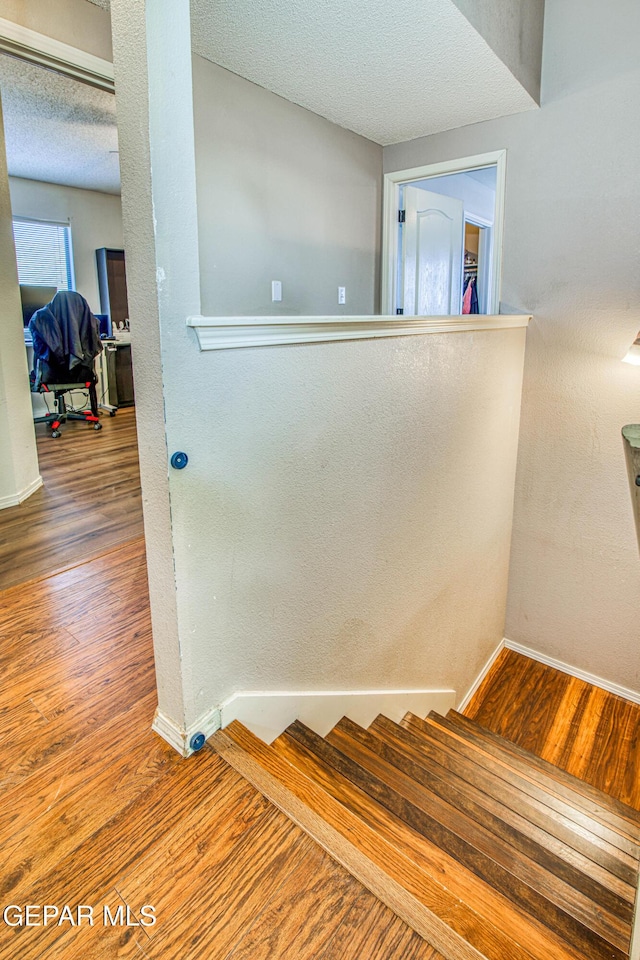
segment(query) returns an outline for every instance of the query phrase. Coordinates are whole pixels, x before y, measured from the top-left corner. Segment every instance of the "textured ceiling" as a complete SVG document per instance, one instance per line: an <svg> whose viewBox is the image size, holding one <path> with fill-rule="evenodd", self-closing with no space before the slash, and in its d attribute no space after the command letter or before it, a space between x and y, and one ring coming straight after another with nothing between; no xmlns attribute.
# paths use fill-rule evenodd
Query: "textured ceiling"
<svg viewBox="0 0 640 960"><path fill-rule="evenodd" d="M193 50L198 54L334 122L384 145L534 108L536 103L451 0L315 0L191 0ZM90 0L107 10L110 0Z"/></svg>
<svg viewBox="0 0 640 960"><path fill-rule="evenodd" d="M193 49L198 54L270 90L376 142L389 144L532 108L536 104L451 0L324 0L314 3L304 0L191 0Z"/></svg>
<svg viewBox="0 0 640 960"><path fill-rule="evenodd" d="M535 103L451 0L332 0L191 0L193 50L198 54L338 124L381 144L393 143L536 107ZM9 168L12 175L115 193L120 192L114 96L37 67L0 55L0 80L4 109ZM107 10L110 0L89 0Z"/></svg>
<svg viewBox="0 0 640 960"><path fill-rule="evenodd" d="M118 148L115 109L115 99L113 95L45 69L4 55L0 55L0 87L2 94L8 166L10 175L119 194L120 188Z"/></svg>

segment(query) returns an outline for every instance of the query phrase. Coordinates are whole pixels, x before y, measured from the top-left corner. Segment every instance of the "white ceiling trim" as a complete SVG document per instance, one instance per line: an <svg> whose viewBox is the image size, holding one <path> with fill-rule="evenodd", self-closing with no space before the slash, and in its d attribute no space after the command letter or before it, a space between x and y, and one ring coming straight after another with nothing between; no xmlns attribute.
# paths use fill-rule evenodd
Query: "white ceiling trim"
<svg viewBox="0 0 640 960"><path fill-rule="evenodd" d="M113 64L108 61L8 20L0 18L0 51L46 68L51 69L80 81L114 93L114 77Z"/></svg>

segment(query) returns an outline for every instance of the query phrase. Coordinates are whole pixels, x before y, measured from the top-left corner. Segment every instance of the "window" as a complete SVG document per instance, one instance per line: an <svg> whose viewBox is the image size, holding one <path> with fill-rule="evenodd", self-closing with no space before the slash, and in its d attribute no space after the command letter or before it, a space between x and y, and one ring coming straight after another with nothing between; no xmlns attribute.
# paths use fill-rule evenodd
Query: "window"
<svg viewBox="0 0 640 960"><path fill-rule="evenodd" d="M73 289L75 285L74 278L70 227L66 224L13 217L13 224L19 280L21 284L56 287L59 291Z"/></svg>

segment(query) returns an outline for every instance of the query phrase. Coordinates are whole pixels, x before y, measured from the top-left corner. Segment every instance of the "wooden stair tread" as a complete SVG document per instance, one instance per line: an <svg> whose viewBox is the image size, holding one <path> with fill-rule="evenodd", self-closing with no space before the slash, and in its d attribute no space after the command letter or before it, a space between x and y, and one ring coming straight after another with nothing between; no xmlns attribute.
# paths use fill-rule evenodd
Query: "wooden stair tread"
<svg viewBox="0 0 640 960"><path fill-rule="evenodd" d="M478 836L477 830L472 841L466 838L472 831L469 822L458 832L451 822L445 823L434 815L433 804L431 811L427 812L404 797L384 780L370 772L298 721L287 729L285 736L295 740L317 756L326 765L352 782L422 837L432 841L460 864L469 869L488 885L531 915L536 917L579 951L593 958L623 957L628 946L628 935L600 911L598 931L588 928L533 885L521 879L518 873L525 871L525 864L520 860L517 871L508 869L477 846ZM606 940L602 933L605 926L607 934Z"/></svg>
<svg viewBox="0 0 640 960"><path fill-rule="evenodd" d="M517 856L522 857L528 874L542 876L546 884L556 888L557 905L568 904L571 896L566 890L567 885L579 893L588 914L592 914L594 905L620 919L629 927L631 922L635 890L631 885L616 884L616 879L604 874L605 884L594 877L590 868L596 866L583 858L581 870L568 859L569 847L555 851L551 836L539 831L535 839L526 829L526 821L517 822L500 803L436 765L416 762L373 733L344 718L325 739L373 772L378 767L381 776L408 799L415 795L416 803L429 806L432 797L437 798L443 813L449 820L458 819L462 828L470 822L485 850L495 852L505 867Z"/></svg>
<svg viewBox="0 0 640 960"><path fill-rule="evenodd" d="M592 793L587 798L535 767L526 768L526 757L500 750L500 744L467 737L463 724L433 716L423 722L409 714L401 726L379 716L367 731L344 717L324 739L297 720L269 747L236 722L214 736L212 745L241 773L306 831L448 960L628 960L639 848L628 834L635 830L631 822L621 827L615 812L608 823Z"/></svg>
<svg viewBox="0 0 640 960"><path fill-rule="evenodd" d="M609 847L602 839L585 837L583 832L573 829L573 824L539 801L523 794L479 763L469 760L440 742L419 736L383 716L379 716L369 728L376 736L413 762L420 764L436 773L444 769L460 791L482 804L488 802L501 817L553 851L581 870L588 870L595 879L630 902L635 898L637 870L633 862L617 848Z"/></svg>
<svg viewBox="0 0 640 960"><path fill-rule="evenodd" d="M510 740L497 734L473 720L454 710L449 710L446 719L455 726L479 738L488 745L493 745L498 751L507 752L513 757L523 760L527 765L534 768L545 777L562 784L598 805L603 806L619 819L631 827L630 835L640 842L640 812L607 793L527 750Z"/></svg>
<svg viewBox="0 0 640 960"><path fill-rule="evenodd" d="M356 812L339 799L345 791L340 779L332 776L300 747L281 738L270 747L234 720L228 727L214 735L210 742L224 759L305 830L376 895L450 960L547 960L552 956L558 960L580 960L580 956L540 927L517 914L503 918L501 899L477 897L481 912L473 910L474 877L466 884L466 872L456 870L457 878L451 877L444 858L440 856L432 876L425 873L424 866L405 854L393 839L400 832L390 816L376 810L370 800L353 788L345 790L353 797ZM358 798L362 807L371 806L374 814L369 821L359 816ZM531 942L531 949L525 949L520 942L528 937ZM492 916L504 921L499 928L492 920ZM332 790L326 789L328 779Z"/></svg>
<svg viewBox="0 0 640 960"><path fill-rule="evenodd" d="M566 795L571 791L556 789L557 784L540 783L537 771L514 766L509 755L498 756L483 749L483 745L467 737L458 729L447 723L445 718L435 716L422 720L412 714L403 719L402 725L419 736L437 740L469 759L482 764L506 781L521 790L525 794L538 800L573 823L576 829L582 829L586 835L599 839L622 852L631 866L636 865L640 854L638 844L614 827L590 801L586 805L583 797L576 793L571 797Z"/></svg>

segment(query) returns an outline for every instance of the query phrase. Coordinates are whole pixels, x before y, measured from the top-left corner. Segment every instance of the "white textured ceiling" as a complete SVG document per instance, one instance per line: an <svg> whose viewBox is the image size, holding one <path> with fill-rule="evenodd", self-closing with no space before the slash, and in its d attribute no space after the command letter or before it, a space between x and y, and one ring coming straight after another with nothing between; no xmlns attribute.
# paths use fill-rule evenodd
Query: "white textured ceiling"
<svg viewBox="0 0 640 960"><path fill-rule="evenodd" d="M338 124L385 145L536 107L535 103L451 0L275 0L191 0L193 50L198 54ZM9 168L12 175L115 193L120 192L114 96L43 69L0 55L0 82L4 109ZM107 10L110 0L89 0Z"/></svg>
<svg viewBox="0 0 640 960"><path fill-rule="evenodd" d="M120 188L118 147L114 96L110 94L43 68L0 54L0 86L2 96L9 175L119 194Z"/></svg>
<svg viewBox="0 0 640 960"><path fill-rule="evenodd" d="M536 104L451 0L315 0L191 0L193 49L198 54L270 90L376 142L385 145L532 108Z"/></svg>

